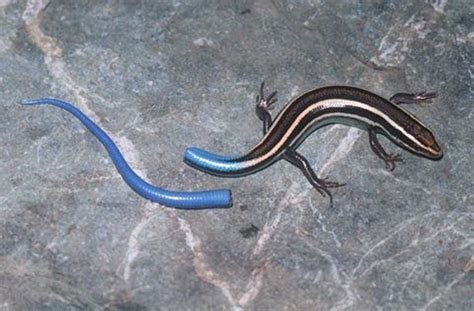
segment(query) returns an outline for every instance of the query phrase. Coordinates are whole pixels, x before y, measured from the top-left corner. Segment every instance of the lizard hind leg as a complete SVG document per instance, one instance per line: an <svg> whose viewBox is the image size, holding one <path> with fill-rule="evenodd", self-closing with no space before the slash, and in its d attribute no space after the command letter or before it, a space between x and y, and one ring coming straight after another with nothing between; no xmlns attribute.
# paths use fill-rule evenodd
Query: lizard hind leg
<svg viewBox="0 0 474 311"><path fill-rule="evenodd" d="M284 159L288 161L292 164L299 168L310 183L321 195L329 197L331 208L333 205L333 198L329 188L333 188L345 186L345 183L339 183L327 180L327 178L319 178L314 171L311 166L308 160L300 154L294 150L288 149L284 155Z"/></svg>

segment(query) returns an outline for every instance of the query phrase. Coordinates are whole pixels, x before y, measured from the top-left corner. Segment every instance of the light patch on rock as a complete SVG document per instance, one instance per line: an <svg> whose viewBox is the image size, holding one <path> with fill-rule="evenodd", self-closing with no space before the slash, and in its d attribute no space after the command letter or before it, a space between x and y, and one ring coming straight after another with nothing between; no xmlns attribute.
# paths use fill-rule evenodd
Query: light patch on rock
<svg viewBox="0 0 474 311"><path fill-rule="evenodd" d="M120 149L126 156L126 160L137 174L138 175L144 178L147 176L147 172L144 167L140 159L139 153L136 149L134 144L125 136L121 136L115 135L118 136L116 142Z"/></svg>
<svg viewBox="0 0 474 311"><path fill-rule="evenodd" d="M193 41L193 45L194 44L198 46L215 46L215 44L212 40L202 37Z"/></svg>
<svg viewBox="0 0 474 311"><path fill-rule="evenodd" d="M456 42L460 44L464 44L469 42L470 43L474 42L474 32L471 32L467 34L468 35L461 33L456 33L455 38Z"/></svg>
<svg viewBox="0 0 474 311"><path fill-rule="evenodd" d="M410 50L412 45L415 41L424 40L429 33L433 31L434 20L426 20L422 18L416 18L413 14L405 23L397 23L392 26L381 40L378 50L380 52L375 56L371 58L371 62L379 66L397 66L405 60L406 55Z"/></svg>
<svg viewBox="0 0 474 311"><path fill-rule="evenodd" d="M295 97L300 94L301 91L299 87L297 86L293 86L291 90L290 91L290 95L292 98Z"/></svg>
<svg viewBox="0 0 474 311"><path fill-rule="evenodd" d="M4 10L3 9L11 3L11 0L0 0L0 12Z"/></svg>
<svg viewBox="0 0 474 311"><path fill-rule="evenodd" d="M4 36L1 36L0 39L0 54L2 54L9 50L12 45L11 41L4 33ZM11 3L11 0L0 0L0 15L3 15L4 13L5 8Z"/></svg>
<svg viewBox="0 0 474 311"><path fill-rule="evenodd" d="M5 38L0 37L0 54L2 54L9 50L12 44L10 40Z"/></svg>
<svg viewBox="0 0 474 311"><path fill-rule="evenodd" d="M445 6L447 5L448 1L449 0L427 0L426 2L430 4L434 9L436 11L440 13L445 14Z"/></svg>

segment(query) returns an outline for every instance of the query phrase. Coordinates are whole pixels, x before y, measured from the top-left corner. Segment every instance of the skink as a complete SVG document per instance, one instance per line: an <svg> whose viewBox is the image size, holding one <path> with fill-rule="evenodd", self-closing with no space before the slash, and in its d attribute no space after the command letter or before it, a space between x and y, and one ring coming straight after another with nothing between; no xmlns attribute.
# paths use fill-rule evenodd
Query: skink
<svg viewBox="0 0 474 311"><path fill-rule="evenodd" d="M91 120L78 109L69 103L53 98L43 98L41 99L26 100L19 102L24 105L32 105L47 104L59 107L69 112L79 119L97 138L107 150L118 171L126 183L136 192L143 197L151 201L159 203L166 206L181 209L223 208L231 207L232 201L230 190L225 189L208 191L194 192L179 192L171 191L156 187L148 183L138 176L130 167L115 144L109 136Z"/></svg>
<svg viewBox="0 0 474 311"><path fill-rule="evenodd" d="M385 161L388 169L393 170L396 162L403 161L400 155L386 152L377 139L377 134L383 134L399 146L418 155L434 160L440 160L443 155L442 151L430 130L412 114L400 106L400 104L413 104L428 101L437 96L436 93L419 92L415 94L397 93L388 100L377 95L359 88L343 86L331 86L311 90L291 100L281 111L273 122L269 111L276 100L276 91L265 97L263 93L264 85L262 83L257 101L256 110L259 119L263 121L263 128L264 136L254 148L242 156L230 157L213 154L198 148L192 147L185 150L184 161L189 165L195 168L214 175L228 177L238 177L252 174L267 167L281 159L285 159L300 169L315 189L323 195L328 195L332 207L332 196L329 188L339 187L345 185L318 177L311 167L308 161L300 154L296 150L309 134L326 125L336 123L341 123L362 128L368 130L370 145L375 154Z"/></svg>

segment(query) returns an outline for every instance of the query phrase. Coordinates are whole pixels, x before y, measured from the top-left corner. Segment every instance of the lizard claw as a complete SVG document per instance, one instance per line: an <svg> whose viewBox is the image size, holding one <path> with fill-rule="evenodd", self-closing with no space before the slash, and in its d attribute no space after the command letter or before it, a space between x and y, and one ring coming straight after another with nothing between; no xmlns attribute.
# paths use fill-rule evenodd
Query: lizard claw
<svg viewBox="0 0 474 311"><path fill-rule="evenodd" d="M398 162L404 162L404 161L400 154L389 154L389 156L385 159L386 167L389 171L393 171L395 169L396 165L395 163Z"/></svg>
<svg viewBox="0 0 474 311"><path fill-rule="evenodd" d="M276 94L277 96L277 91L273 91L272 93L267 96L264 95L264 82L262 82L260 88L260 92L256 99L257 106L257 110L268 111L274 108L273 104L277 102Z"/></svg>
<svg viewBox="0 0 474 311"><path fill-rule="evenodd" d="M340 183L332 181L328 181L328 177L318 180L321 185L322 186L326 188L334 188L341 187L346 185L346 183Z"/></svg>
<svg viewBox="0 0 474 311"><path fill-rule="evenodd" d="M431 99L435 98L439 95L435 92L431 92L421 91L422 92L415 93L413 99L416 102L422 102L431 103Z"/></svg>

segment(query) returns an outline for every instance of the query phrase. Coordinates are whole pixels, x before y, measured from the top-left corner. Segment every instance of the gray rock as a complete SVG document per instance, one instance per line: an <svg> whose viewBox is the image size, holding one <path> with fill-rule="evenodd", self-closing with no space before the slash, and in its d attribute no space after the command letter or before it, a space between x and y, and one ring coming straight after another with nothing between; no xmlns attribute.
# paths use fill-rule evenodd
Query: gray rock
<svg viewBox="0 0 474 311"><path fill-rule="evenodd" d="M0 0L0 171L0 310L42 309L65 310L108 308L118 310L177 309L446 310L472 310L474 306L473 247L473 96L474 22L472 1L216 1L96 1ZM366 132L338 125L324 128L309 137L300 149L321 175L329 175L331 180L347 182L347 186L334 191L334 209L308 183L299 171L284 161L247 178L223 179L195 171L180 161L184 149L191 145L227 155L246 152L261 139L261 124L254 114L254 101L261 81L279 91L279 109L292 97L310 88L338 84L359 86L389 98L395 92L437 91L439 96L432 104L408 107L434 131L446 154L439 163L401 152L406 161L390 173L370 150ZM179 211L161 207L138 196L121 180L103 147L73 116L52 106L24 107L15 104L19 99L54 96L72 102L103 127L119 145L135 170L148 181L169 189L192 190L229 187L233 190L234 208L226 210ZM382 142L391 151L398 148L386 140Z"/></svg>

